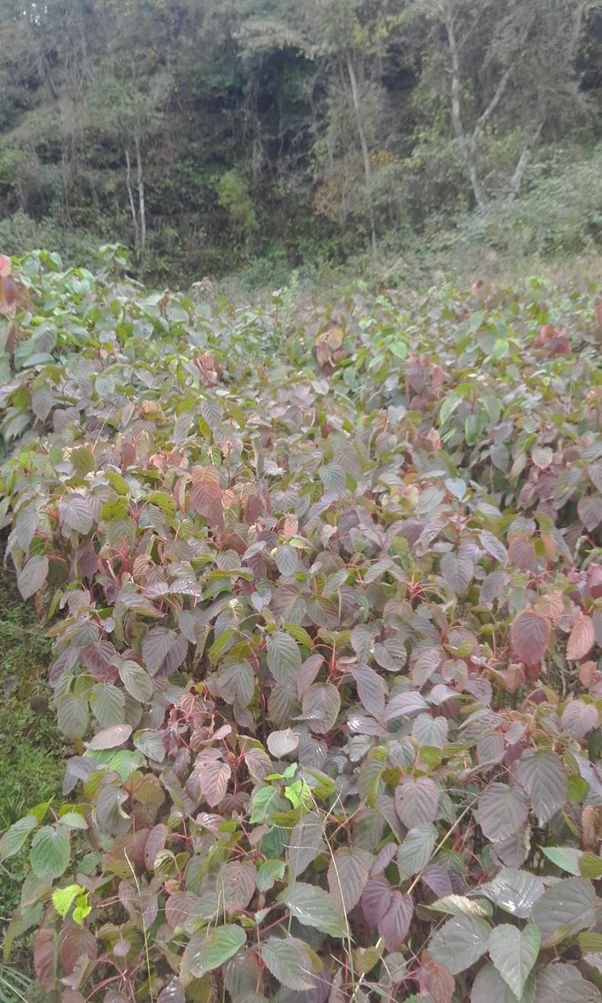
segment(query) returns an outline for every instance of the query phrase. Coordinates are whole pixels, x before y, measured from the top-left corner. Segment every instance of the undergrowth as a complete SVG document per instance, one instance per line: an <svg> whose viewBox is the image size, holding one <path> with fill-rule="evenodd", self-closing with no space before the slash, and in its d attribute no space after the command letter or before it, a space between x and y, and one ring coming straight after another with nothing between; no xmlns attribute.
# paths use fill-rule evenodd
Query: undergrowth
<svg viewBox="0 0 602 1003"><path fill-rule="evenodd" d="M45 637L45 630L32 608L24 603L17 590L16 577L12 569L0 567L0 733L0 829L5 830L39 800L50 800L60 795L63 771L64 746L49 705L49 691L45 676L50 657L50 645ZM0 924L7 922L14 907L18 904L26 857L23 853L0 867Z"/></svg>
<svg viewBox="0 0 602 1003"><path fill-rule="evenodd" d="M188 296L148 291L122 276L114 250L107 249L101 274L63 267L56 255L36 253L13 265L1 258L4 384L0 392L2 523L20 592L47 621L54 649L48 676L60 730L72 744L59 799L36 797L0 840L0 860L27 857L19 904L5 936L5 960L22 938L32 937L36 994L60 1003L184 1003L348 1003L394 1000L455 1003L600 1003L602 979L600 711L602 707L602 375L599 364L602 306L593 285L532 278L476 284L466 293L444 280L422 295L355 284L320 297L292 288L237 307L208 285Z"/></svg>

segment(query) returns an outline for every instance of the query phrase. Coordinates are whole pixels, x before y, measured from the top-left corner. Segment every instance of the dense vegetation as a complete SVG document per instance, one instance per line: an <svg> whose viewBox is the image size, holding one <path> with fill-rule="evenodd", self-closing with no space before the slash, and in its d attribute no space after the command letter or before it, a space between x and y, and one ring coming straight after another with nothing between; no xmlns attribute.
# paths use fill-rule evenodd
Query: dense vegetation
<svg viewBox="0 0 602 1003"><path fill-rule="evenodd" d="M357 284L331 301L284 290L252 306L235 308L223 298L152 293L120 274L120 255L107 247L101 272L64 268L56 254L34 253L12 267L2 259L2 521L21 593L47 621L55 650L49 674L60 729L71 746L61 798L31 806L0 841L3 867L28 857L20 904L6 935L5 962L21 938L32 938L38 999L66 1003L229 999L234 1003L395 1000L546 1003L602 1000L600 708L602 625L602 377L598 363L602 305L586 285L527 279L512 289L477 283L467 296L444 284L412 299Z"/></svg>
<svg viewBox="0 0 602 1003"><path fill-rule="evenodd" d="M301 263L339 261L369 245L380 255L448 246L450 226L460 220L469 237L513 252L583 250L600 243L602 211L600 108L602 52L602 9L587 0L232 0L0 0L0 246L10 254L41 246L59 249L74 263L90 262L100 240L129 244L138 275L168 277L173 284L239 269L264 255L269 260L254 273L258 279Z"/></svg>

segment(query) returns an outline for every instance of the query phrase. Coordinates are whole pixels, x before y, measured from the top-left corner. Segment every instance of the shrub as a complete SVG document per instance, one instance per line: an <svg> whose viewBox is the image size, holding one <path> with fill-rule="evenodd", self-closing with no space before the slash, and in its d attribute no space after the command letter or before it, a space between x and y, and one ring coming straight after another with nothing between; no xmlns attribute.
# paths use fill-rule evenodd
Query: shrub
<svg viewBox="0 0 602 1003"><path fill-rule="evenodd" d="M123 281L110 284L81 269L63 272L55 258L36 255L4 279L4 307L10 318L0 429L8 452L1 473L3 517L22 595L47 608L56 653L49 673L60 727L74 747L65 769L64 802L38 805L8 830L0 845L2 859L29 847L31 869L7 941L33 930L35 972L47 999L75 1003L90 999L281 1001L397 999L499 1001L600 1000L599 858L602 781L599 765L601 676L595 654L602 640L600 376L591 293L532 281L515 290L476 288L468 298L445 286L411 302L352 288L334 302L300 298L294 323L286 294L260 306L235 309L219 296L200 304Z"/></svg>

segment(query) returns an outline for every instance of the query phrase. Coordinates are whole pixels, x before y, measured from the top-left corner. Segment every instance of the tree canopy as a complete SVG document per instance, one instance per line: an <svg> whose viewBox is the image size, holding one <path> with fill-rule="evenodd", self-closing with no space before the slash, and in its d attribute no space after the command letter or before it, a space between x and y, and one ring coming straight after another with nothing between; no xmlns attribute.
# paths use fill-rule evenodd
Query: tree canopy
<svg viewBox="0 0 602 1003"><path fill-rule="evenodd" d="M52 0L48 3L0 0L0 41L4 58L0 71L0 234L7 250L19 252L41 232L74 256L104 238L129 244L142 272L192 278L228 270L274 246L293 262L320 252L339 259L370 241L375 254L386 233L420 232L435 214L449 222L474 205L486 214L492 202L514 199L528 182L535 163L598 138L602 20L600 5L582 0L351 0L81 0Z"/></svg>

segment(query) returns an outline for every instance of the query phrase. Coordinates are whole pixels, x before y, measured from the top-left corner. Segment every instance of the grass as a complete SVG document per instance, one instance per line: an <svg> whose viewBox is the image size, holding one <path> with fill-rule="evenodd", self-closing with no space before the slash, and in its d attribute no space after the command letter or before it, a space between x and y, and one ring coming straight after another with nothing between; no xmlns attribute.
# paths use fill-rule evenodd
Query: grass
<svg viewBox="0 0 602 1003"><path fill-rule="evenodd" d="M63 772L62 758L64 750L52 710L48 707L49 693L45 680L45 669L49 661L50 645L31 605L23 603L16 589L14 574L11 569L1 566L0 571L0 699L0 833L34 806L60 794ZM0 867L0 923L4 923L19 900L26 857L19 855Z"/></svg>

